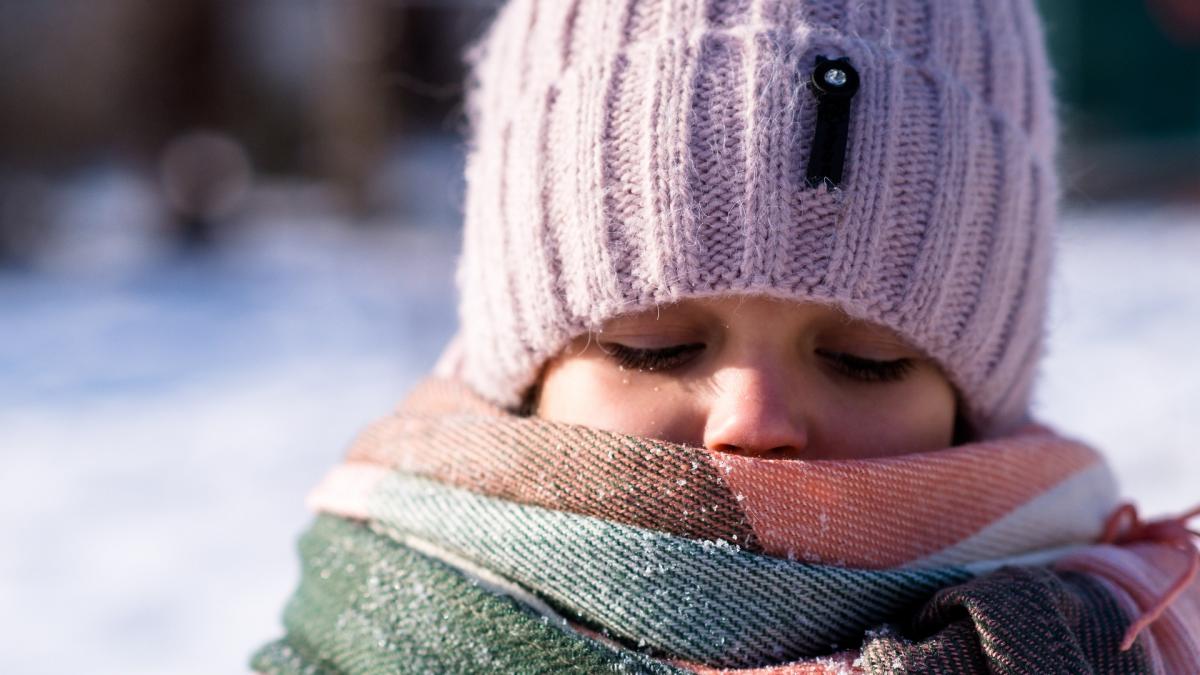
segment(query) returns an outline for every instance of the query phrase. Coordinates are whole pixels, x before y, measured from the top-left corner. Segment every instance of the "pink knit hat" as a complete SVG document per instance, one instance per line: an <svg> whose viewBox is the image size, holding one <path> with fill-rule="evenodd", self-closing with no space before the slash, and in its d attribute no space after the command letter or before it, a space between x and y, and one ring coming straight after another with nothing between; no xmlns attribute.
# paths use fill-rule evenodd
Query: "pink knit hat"
<svg viewBox="0 0 1200 675"><path fill-rule="evenodd" d="M1025 420L1043 331L1052 225L1057 210L1056 128L1043 35L1031 0L510 0L476 52L464 246L459 268L462 374L471 386L500 405L515 406L544 363L574 337L621 313L691 297L742 292L832 303L853 316L893 328L940 363L965 400L966 418L982 437L1003 434Z"/></svg>

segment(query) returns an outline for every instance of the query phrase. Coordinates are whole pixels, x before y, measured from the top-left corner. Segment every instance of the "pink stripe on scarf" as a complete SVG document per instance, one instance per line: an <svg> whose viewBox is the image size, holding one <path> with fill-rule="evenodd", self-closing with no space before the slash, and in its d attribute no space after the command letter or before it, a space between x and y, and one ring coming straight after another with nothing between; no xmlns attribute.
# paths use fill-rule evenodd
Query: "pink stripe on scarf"
<svg viewBox="0 0 1200 675"><path fill-rule="evenodd" d="M1187 554L1164 544L1144 543L1122 546L1100 545L1086 548L1059 561L1055 568L1094 575L1108 581L1122 591L1117 597L1127 602L1126 611L1132 620L1161 599L1188 564ZM1188 590L1167 607L1160 617L1142 634L1144 640L1149 635L1151 643L1145 644L1150 652L1157 647L1164 673L1200 673L1200 634L1196 629L1200 624L1200 583L1194 581Z"/></svg>
<svg viewBox="0 0 1200 675"><path fill-rule="evenodd" d="M1001 441L966 445L935 452L869 460L833 461L764 460L713 452L710 457L739 499L766 553L814 562L878 569L899 566L930 555L962 541L1065 480L1103 462L1097 452L1035 425ZM1100 531L1103 516L1111 507L1111 495L1098 495L1096 533ZM1016 555L1026 550L1012 550L1005 555ZM1053 506L1046 518L1054 518Z"/></svg>

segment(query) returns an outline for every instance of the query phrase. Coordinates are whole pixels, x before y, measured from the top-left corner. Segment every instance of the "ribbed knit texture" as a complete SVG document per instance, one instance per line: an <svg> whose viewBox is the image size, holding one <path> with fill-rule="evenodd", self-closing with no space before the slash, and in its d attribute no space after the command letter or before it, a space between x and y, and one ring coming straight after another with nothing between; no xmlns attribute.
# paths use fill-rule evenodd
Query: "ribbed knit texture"
<svg viewBox="0 0 1200 675"><path fill-rule="evenodd" d="M479 392L502 406L514 406L544 363L574 337L621 313L680 299L738 292L832 303L848 314L893 328L940 363L965 399L967 417L982 436L1002 435L1025 420L1034 368L1041 348L1053 222L1059 198L1054 163L1057 133L1043 35L1030 0L510 0L476 53L464 245L459 271L463 376ZM843 181L809 188L804 178L818 107L807 80L818 55L848 58L862 80L853 100Z"/></svg>

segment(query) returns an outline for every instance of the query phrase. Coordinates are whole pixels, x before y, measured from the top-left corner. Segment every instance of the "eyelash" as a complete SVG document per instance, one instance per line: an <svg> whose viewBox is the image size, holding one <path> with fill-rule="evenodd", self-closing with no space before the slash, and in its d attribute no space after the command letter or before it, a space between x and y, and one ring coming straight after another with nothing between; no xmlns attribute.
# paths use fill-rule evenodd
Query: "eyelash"
<svg viewBox="0 0 1200 675"><path fill-rule="evenodd" d="M646 349L630 347L616 343L603 343L600 348L623 368L652 372L672 369L684 364L695 353L705 349L703 344L687 344L658 349ZM818 350L815 352L836 370L846 376L862 382L892 382L901 380L908 375L915 366L913 359L905 358L887 361L879 361L826 350Z"/></svg>
<svg viewBox="0 0 1200 675"><path fill-rule="evenodd" d="M817 349L816 353L827 361L833 368L854 379L866 382L894 382L904 379L912 370L915 366L914 359L904 358L886 361L867 359L847 354Z"/></svg>
<svg viewBox="0 0 1200 675"><path fill-rule="evenodd" d="M667 370L681 365L687 361L693 353L703 350L705 345L699 343L679 345L658 349L646 349L630 347L616 343L603 343L600 347L623 368L645 371Z"/></svg>

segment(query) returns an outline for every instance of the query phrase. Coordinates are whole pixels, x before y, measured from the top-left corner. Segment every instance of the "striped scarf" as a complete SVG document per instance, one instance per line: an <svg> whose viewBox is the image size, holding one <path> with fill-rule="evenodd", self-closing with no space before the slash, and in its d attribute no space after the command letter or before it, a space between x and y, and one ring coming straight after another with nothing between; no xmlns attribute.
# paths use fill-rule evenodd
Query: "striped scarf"
<svg viewBox="0 0 1200 675"><path fill-rule="evenodd" d="M976 673L1200 673L1200 593L1183 576L1197 556L1189 540L1166 542L1125 510L1114 520L1114 482L1099 454L1036 425L1007 438L903 457L846 461L775 461L750 458L504 413L449 379L430 379L397 412L368 428L309 498L318 520L301 539L302 581L285 612L286 637L259 650L252 665L263 673L532 672Z"/></svg>

